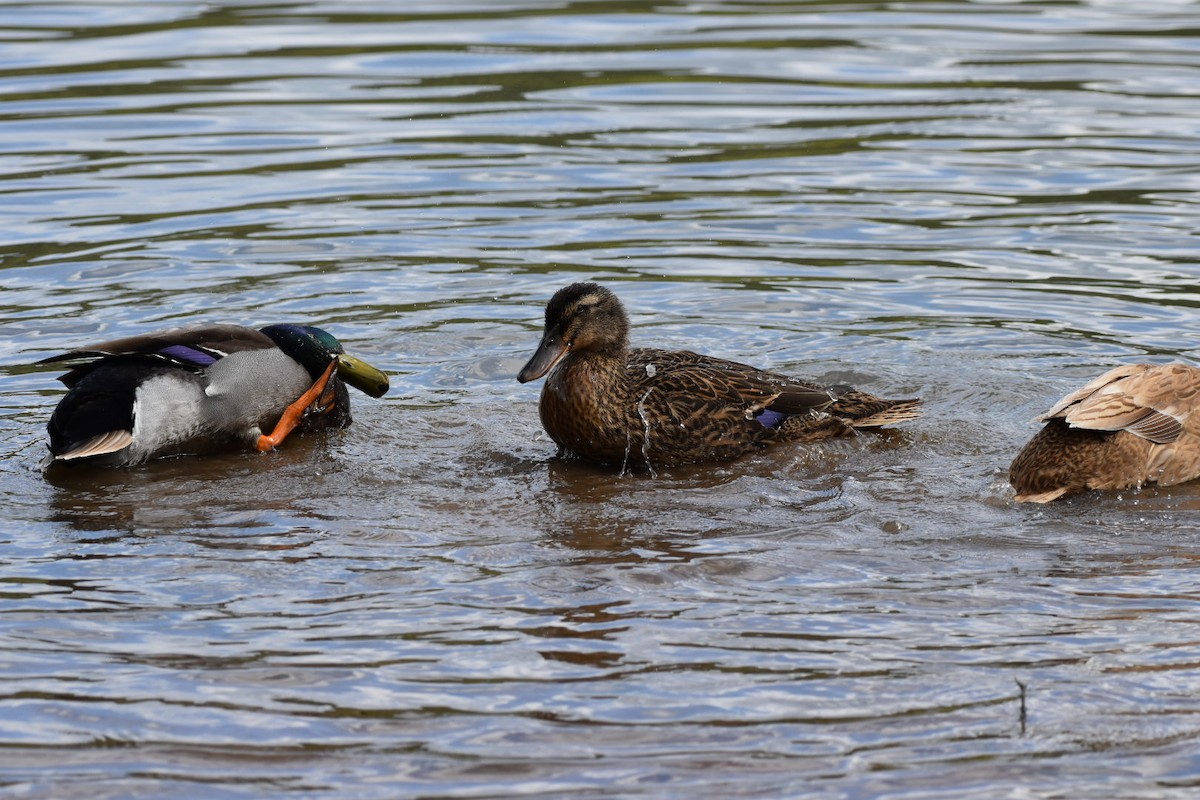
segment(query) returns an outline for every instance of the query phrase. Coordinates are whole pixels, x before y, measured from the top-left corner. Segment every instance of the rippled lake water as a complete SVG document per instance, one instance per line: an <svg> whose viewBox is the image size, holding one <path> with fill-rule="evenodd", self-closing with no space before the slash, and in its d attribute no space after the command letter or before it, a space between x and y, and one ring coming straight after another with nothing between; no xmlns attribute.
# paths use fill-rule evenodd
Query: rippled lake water
<svg viewBox="0 0 1200 800"><path fill-rule="evenodd" d="M22 797L840 797L1191 797L1200 783L1199 484L1018 507L1003 475L1038 413L1071 387L1119 362L1196 360L1200 282L1200 7L1188 2L518 2L136 3L0 2L0 428L0 494L7 518L0 541L0 785ZM537 389L513 378L537 343L543 305L557 287L587 277L616 290L632 313L635 343L697 350L893 396L923 395L927 416L887 434L770 451L729 464L621 476L559 461L536 416ZM46 421L62 389L36 360L90 341L192 321L319 323L393 376L393 392L378 402L358 395L350 430L291 440L278 452L176 460L47 480L38 472Z"/></svg>

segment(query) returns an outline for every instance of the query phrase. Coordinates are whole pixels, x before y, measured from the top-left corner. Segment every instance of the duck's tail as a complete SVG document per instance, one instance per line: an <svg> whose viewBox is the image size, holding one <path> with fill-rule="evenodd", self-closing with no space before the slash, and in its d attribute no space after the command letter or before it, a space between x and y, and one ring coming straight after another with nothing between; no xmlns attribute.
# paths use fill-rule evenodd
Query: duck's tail
<svg viewBox="0 0 1200 800"><path fill-rule="evenodd" d="M922 401L918 398L895 400L881 398L854 389L836 390L837 399L828 410L830 414L843 420L853 428L871 428L908 421L921 416L920 406Z"/></svg>
<svg viewBox="0 0 1200 800"><path fill-rule="evenodd" d="M1053 490L1039 493L1034 493L1016 494L1013 499L1017 502L1048 503L1062 496L1068 492L1070 487L1063 486Z"/></svg>

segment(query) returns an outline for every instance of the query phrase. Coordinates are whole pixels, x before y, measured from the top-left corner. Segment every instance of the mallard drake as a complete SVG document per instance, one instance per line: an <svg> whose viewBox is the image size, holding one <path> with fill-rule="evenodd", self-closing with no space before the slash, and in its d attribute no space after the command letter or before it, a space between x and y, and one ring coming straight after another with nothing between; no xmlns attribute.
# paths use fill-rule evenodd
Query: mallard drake
<svg viewBox="0 0 1200 800"><path fill-rule="evenodd" d="M1016 492L1016 501L1046 503L1069 493L1090 489L1113 490L1131 488L1152 482L1167 486L1200 477L1200 414L1194 423L1191 415L1200 408L1200 369L1182 364L1151 365L1137 364L1114 368L1066 396L1034 421L1045 421L1045 426L1024 447L1010 466L1009 479Z"/></svg>
<svg viewBox="0 0 1200 800"><path fill-rule="evenodd" d="M536 351L517 377L522 384L550 374L541 392L540 413L542 424L563 453L605 465L650 467L727 460L777 441L813 441L919 417L919 399L886 400L846 387L823 388L743 364L688 352L629 347L629 319L616 295L595 283L575 283L559 290L546 306L544 334Z"/></svg>
<svg viewBox="0 0 1200 800"><path fill-rule="evenodd" d="M346 383L376 398L388 391L388 376L366 363L345 353L336 338L318 327L283 324L256 329L233 325L207 325L177 328L98 343L44 359L39 364L69 362L69 371L59 378L69 389L54 411L48 425L50 452L42 466L82 462L109 465L135 464L163 455L197 452L241 441L264 452L280 444L296 426L306 430L347 426L351 421Z"/></svg>

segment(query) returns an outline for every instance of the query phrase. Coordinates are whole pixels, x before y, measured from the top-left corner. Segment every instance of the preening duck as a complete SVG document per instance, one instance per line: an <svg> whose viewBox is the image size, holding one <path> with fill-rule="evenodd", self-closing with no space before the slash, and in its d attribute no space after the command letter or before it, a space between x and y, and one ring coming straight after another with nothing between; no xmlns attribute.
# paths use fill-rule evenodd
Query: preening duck
<svg viewBox="0 0 1200 800"><path fill-rule="evenodd" d="M376 398L388 391L388 376L365 362L345 353L337 338L317 327L282 324L256 329L233 325L205 325L177 328L98 343L44 359L39 364L66 363L69 371L59 378L69 389L57 406L48 424L50 452L42 467L73 463L131 465L164 455L200 452L238 443L264 451L277 447L297 426L302 430L347 427L351 419L346 383Z"/></svg>
<svg viewBox="0 0 1200 800"><path fill-rule="evenodd" d="M1090 489L1115 490L1131 488L1152 482L1165 486L1200 478L1200 416L1193 420L1194 412L1200 409L1200 369L1182 364L1149 365L1135 364L1112 369L1066 396L1036 420L1047 423L1024 447L1010 466L1009 477L1018 502L1048 502L1068 494Z"/></svg>
<svg viewBox="0 0 1200 800"><path fill-rule="evenodd" d="M540 421L563 453L601 464L622 466L648 465L653 467L726 460L779 441L813 441L919 417L919 399L887 400L847 387L821 387L754 367L690 352L629 347L629 320L619 298L599 284L575 283L559 290L546 306L544 334L535 353L517 377L523 383L548 375L540 400Z"/></svg>

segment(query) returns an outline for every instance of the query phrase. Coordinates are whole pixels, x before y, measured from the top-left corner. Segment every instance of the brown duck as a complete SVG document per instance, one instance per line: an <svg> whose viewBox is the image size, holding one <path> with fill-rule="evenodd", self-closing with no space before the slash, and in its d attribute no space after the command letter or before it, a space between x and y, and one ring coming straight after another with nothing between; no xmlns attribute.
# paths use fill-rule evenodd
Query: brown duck
<svg viewBox="0 0 1200 800"><path fill-rule="evenodd" d="M615 294L594 283L576 283L559 290L546 306L544 334L538 349L517 377L522 384L551 373L541 393L540 414L544 427L564 453L605 465L652 467L726 460L778 441L813 441L919 417L919 399L886 400L846 387L821 388L746 365L689 352L629 347L629 319Z"/></svg>
<svg viewBox="0 0 1200 800"><path fill-rule="evenodd" d="M1010 467L1009 478L1019 502L1048 502L1070 493L1093 489L1109 490L1130 488L1153 482L1168 486L1200 477L1200 414L1194 422L1191 415L1200 407L1200 369L1182 364L1151 365L1139 364L1115 368L1068 395L1038 419L1047 425L1027 443Z"/></svg>

